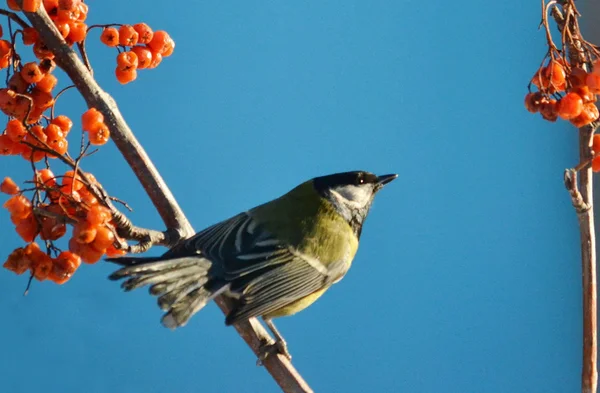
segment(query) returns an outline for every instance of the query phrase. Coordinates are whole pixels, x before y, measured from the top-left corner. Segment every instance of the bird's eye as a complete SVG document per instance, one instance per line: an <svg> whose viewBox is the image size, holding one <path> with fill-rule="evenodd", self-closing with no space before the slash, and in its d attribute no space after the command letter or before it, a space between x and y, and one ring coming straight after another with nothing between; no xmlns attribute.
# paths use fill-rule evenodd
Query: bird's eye
<svg viewBox="0 0 600 393"><path fill-rule="evenodd" d="M358 175L356 182L358 184L364 184L365 179L364 178L363 174L362 173Z"/></svg>

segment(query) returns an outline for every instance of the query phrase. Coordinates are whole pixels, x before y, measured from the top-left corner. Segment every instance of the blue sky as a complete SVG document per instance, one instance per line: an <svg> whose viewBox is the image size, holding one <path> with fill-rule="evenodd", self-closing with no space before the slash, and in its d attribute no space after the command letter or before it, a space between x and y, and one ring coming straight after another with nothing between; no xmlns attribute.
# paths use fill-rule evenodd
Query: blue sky
<svg viewBox="0 0 600 393"><path fill-rule="evenodd" d="M527 83L545 53L543 32L538 31L539 2L530 2L434 1L338 1L188 2L182 9L135 0L91 2L89 23L148 23L152 28L168 30L177 42L175 53L155 70L141 72L136 82L122 88L113 78L115 52L99 44L97 31L87 45L98 81L114 96L128 122L164 176L196 230L282 194L303 180L323 174L358 169L401 176L378 196L364 229L358 254L349 275L308 310L277 322L289 345L295 365L317 392L575 392L579 386L581 348L581 296L577 222L562 182L563 169L577 162L576 130L565 124L549 124L523 110ZM172 332L159 325L160 311L145 290L126 294L106 278L115 267L100 263L84 267L64 286L36 282L27 298L21 296L27 279L0 270L1 353L2 391L14 393L37 391L59 392L279 392L266 371L254 366L254 356L213 304L195 316L186 328ZM136 211L129 216L140 226L163 229L161 221L112 143L84 163L111 193L127 201ZM23 159L1 158L0 175L22 180L32 177ZM22 243L12 230L6 211L0 213L4 228L0 248L5 254ZM76 118L84 110L83 101L71 90L57 109Z"/></svg>

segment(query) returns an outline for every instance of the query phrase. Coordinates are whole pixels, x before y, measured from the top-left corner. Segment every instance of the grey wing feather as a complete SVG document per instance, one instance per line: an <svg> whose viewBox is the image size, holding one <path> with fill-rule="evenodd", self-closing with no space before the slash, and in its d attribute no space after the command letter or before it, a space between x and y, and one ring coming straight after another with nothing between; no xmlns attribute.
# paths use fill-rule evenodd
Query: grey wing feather
<svg viewBox="0 0 600 393"><path fill-rule="evenodd" d="M240 320L268 314L315 292L327 285L328 276L324 275L305 261L298 258L288 263L282 264L255 278L245 285L236 309L227 316L226 324L232 324Z"/></svg>
<svg viewBox="0 0 600 393"><path fill-rule="evenodd" d="M331 276L318 270L291 249L289 245L283 244L245 212L206 229L197 234L178 247L169 251L165 256L201 254L221 267L220 278L228 282L228 291L237 295L236 306L226 319L226 323L230 324L253 317L267 314L281 308L322 288L331 282ZM191 285L184 290L171 292L158 301L162 307L176 306L198 290L202 290ZM198 307L191 301L186 309L192 311Z"/></svg>
<svg viewBox="0 0 600 393"><path fill-rule="evenodd" d="M242 213L230 219L214 225L200 232L186 241L183 245L169 251L165 256L175 253L202 254L211 261L217 261L223 268L224 278L229 281L237 278L272 266L291 261L293 258L286 245L281 244L279 240L274 237L246 213Z"/></svg>

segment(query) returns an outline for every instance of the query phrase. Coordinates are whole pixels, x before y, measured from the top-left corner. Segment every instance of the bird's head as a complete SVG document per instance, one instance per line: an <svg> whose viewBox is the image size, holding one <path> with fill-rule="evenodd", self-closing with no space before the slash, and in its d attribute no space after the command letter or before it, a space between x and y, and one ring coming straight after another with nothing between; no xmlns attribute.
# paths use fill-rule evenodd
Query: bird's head
<svg viewBox="0 0 600 393"><path fill-rule="evenodd" d="M376 193L380 190L387 184L397 178L398 174L393 174L378 176L372 173L364 171L351 171L313 178L313 184L317 192L331 203L339 214L346 219L351 226L358 237L360 237L363 223L369 211L371 205Z"/></svg>

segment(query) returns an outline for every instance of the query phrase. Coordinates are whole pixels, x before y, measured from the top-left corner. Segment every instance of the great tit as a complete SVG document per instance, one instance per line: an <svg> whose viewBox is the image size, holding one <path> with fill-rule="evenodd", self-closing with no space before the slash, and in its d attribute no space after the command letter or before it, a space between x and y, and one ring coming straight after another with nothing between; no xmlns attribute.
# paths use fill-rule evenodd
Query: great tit
<svg viewBox="0 0 600 393"><path fill-rule="evenodd" d="M234 306L226 317L226 326L260 315L276 338L275 343L265 347L264 357L274 349L290 358L285 342L271 320L275 318L294 314L312 304L333 284L341 280L350 267L357 250L363 225L375 195L383 186L397 178L396 174L379 176L363 171L352 171L313 178L299 185L283 196L209 227L171 249L160 257L122 257L107 260L124 266L109 276L111 280L126 279L121 286L127 291L147 285L151 294L158 297L158 306L166 312L162 318L162 325L173 329L185 325L192 316L217 296L223 295L232 299Z"/></svg>

